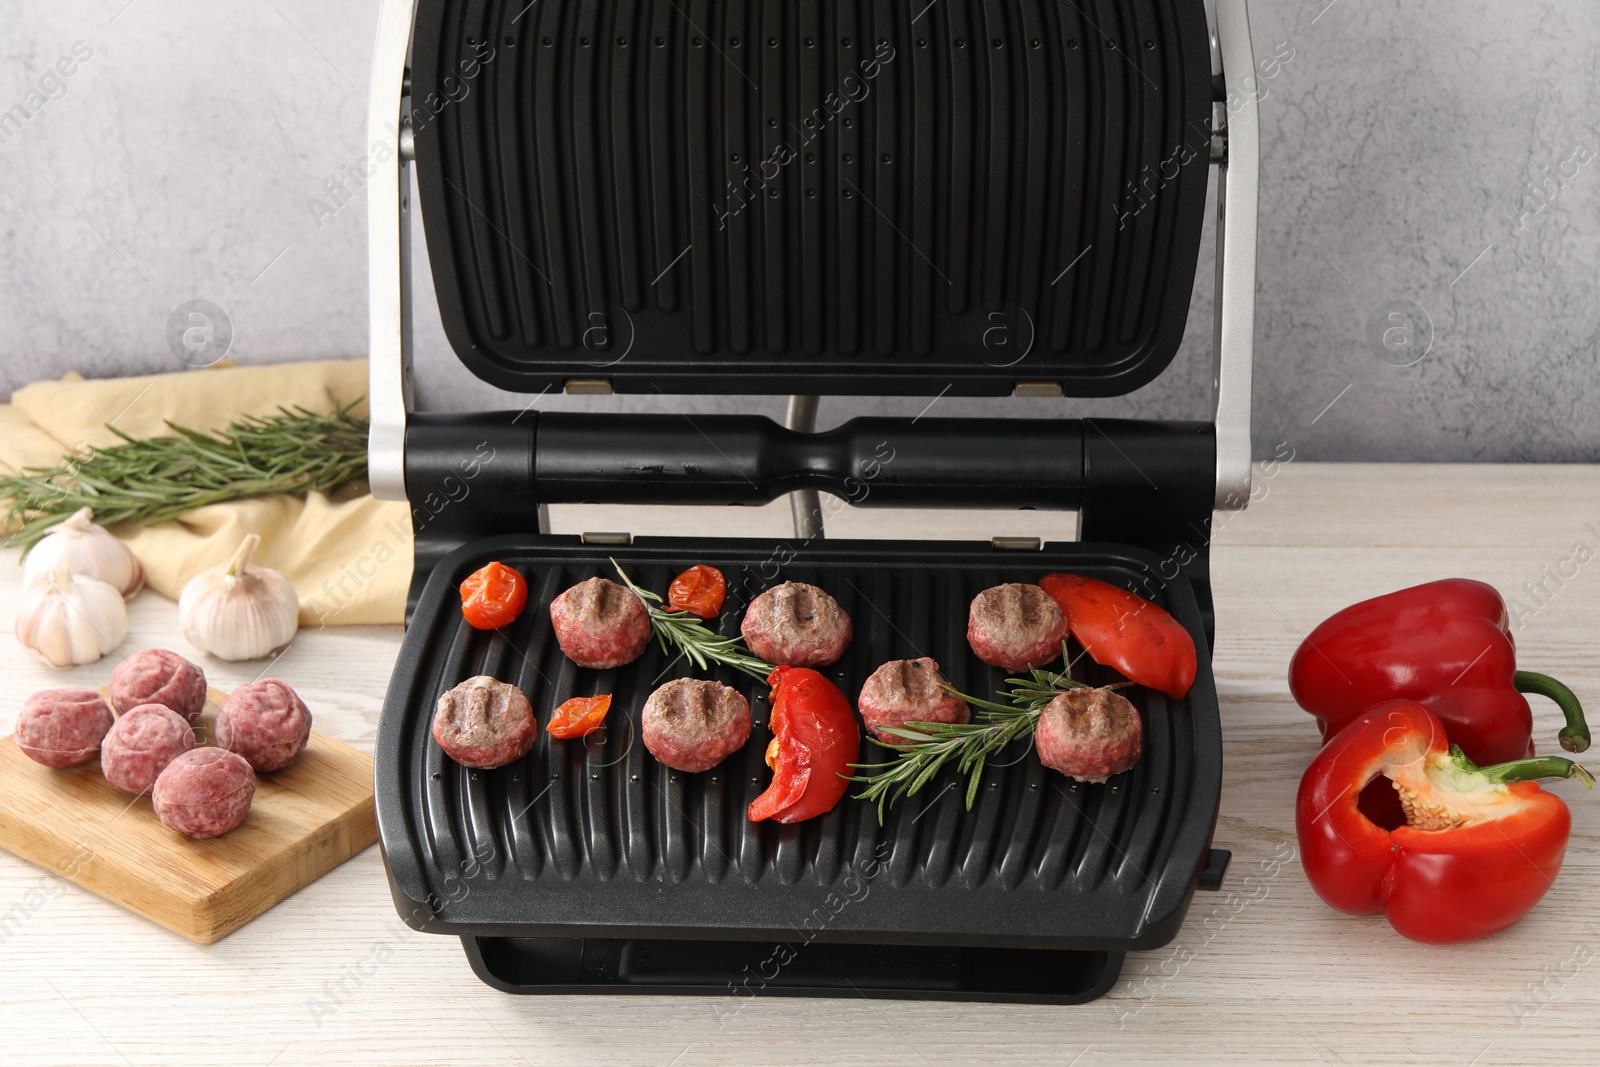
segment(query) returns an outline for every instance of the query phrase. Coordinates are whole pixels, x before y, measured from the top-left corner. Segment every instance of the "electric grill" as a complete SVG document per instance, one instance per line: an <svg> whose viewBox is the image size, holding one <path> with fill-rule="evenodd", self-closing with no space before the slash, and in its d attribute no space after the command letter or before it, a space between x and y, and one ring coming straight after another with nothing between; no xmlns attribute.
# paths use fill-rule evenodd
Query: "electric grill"
<svg viewBox="0 0 1600 1067"><path fill-rule="evenodd" d="M405 638L377 732L376 807L394 901L412 928L460 936L475 972L504 991L847 995L1076 1003L1110 989L1126 955L1173 939L1197 886L1218 884L1228 855L1211 847L1222 774L1207 553L1212 512L1247 503L1257 164L1253 61L1244 0L1218 0L1213 25L1201 0L825 0L385 0L374 59L370 130L379 169L370 186L373 492L413 503L416 565ZM546 606L566 586L611 571L611 558L657 592L688 564L710 562L728 574L730 600L717 626L733 634L751 596L787 578L825 587L856 620L854 643L828 674L852 700L868 673L888 659L932 654L958 689L983 695L1004 682L965 645L966 605L983 587L1066 570L1120 583L1165 605L1196 637L1200 674L1184 701L1133 688L1146 730L1143 760L1103 785L1081 785L1044 769L1022 741L989 766L971 812L951 770L886 815L849 796L827 815L795 826L747 822L744 808L765 787L766 687L728 670L708 672L748 695L757 729L745 749L704 775L669 771L638 742L638 713L654 685L690 670L658 649L617 671L580 670L557 649ZM868 417L814 433L817 395L1110 396L1147 384L1171 363L1187 322L1211 165L1220 173L1213 421ZM542 715L572 695L616 694L607 728L583 741L540 741L523 761L491 772L470 771L445 758L428 734L436 697L476 673L518 683ZM819 489L863 506L1055 507L1079 512L1080 541L850 542L822 537ZM456 355L486 382L535 396L526 409L461 415L411 411L408 225L413 166L443 326ZM545 506L556 502L763 504L787 493L797 502L793 539L552 536ZM792 394L788 426L755 416L539 412L538 394L579 393ZM521 570L531 585L527 612L503 632L476 632L462 623L456 585L492 558ZM1114 680L1082 656L1078 677ZM892 754L864 741L865 761Z"/></svg>

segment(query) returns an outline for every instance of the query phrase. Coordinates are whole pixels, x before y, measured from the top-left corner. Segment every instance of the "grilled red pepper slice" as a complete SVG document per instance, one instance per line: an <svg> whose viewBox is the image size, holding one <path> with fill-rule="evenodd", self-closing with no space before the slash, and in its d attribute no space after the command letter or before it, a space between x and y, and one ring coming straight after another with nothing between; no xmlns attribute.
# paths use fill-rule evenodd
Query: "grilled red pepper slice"
<svg viewBox="0 0 1600 1067"><path fill-rule="evenodd" d="M1520 760L1480 769L1450 745L1441 719L1420 703L1396 700L1374 706L1331 738L1305 772L1297 796L1296 824L1302 863L1312 887L1329 906L1351 914L1384 914L1395 930L1411 940L1444 944L1485 937L1516 923L1543 897L1560 869L1572 821L1566 804L1528 779L1547 777L1578 777L1590 788L1595 780L1582 768L1561 756ZM1394 782L1406 813L1407 824L1388 831L1367 819L1356 807L1360 791L1381 774Z"/></svg>
<svg viewBox="0 0 1600 1067"><path fill-rule="evenodd" d="M1191 689L1197 670L1197 656L1193 638L1168 612L1137 594L1100 580L1069 574L1050 574L1037 583L1062 607L1071 633L1095 662L1116 669L1130 680L1180 700Z"/></svg>
<svg viewBox="0 0 1600 1067"><path fill-rule="evenodd" d="M612 698L610 693L591 697L573 697L561 704L552 714L546 729L551 736L561 739L581 738L600 729L608 712Z"/></svg>
<svg viewBox="0 0 1600 1067"><path fill-rule="evenodd" d="M1518 670L1505 602L1492 586L1469 579L1447 579L1404 589L1350 606L1321 623L1304 639L1291 661L1288 684L1298 704L1317 718L1326 740L1379 701L1404 699L1422 702L1443 720L1448 736L1479 764L1499 763L1532 755L1532 715L1524 691L1548 696L1560 706L1568 722L1559 734L1562 747L1575 753L1588 749L1590 734L1579 701L1569 688L1550 677Z"/></svg>
<svg viewBox="0 0 1600 1067"><path fill-rule="evenodd" d="M782 823L795 823L826 813L836 805L850 784L851 765L858 759L861 732L848 698L825 677L813 669L779 665L767 677L772 689L769 727L775 736L767 749L766 760L774 773L768 788L749 805L747 815L752 822L770 819Z"/></svg>
<svg viewBox="0 0 1600 1067"><path fill-rule="evenodd" d="M678 575L670 585L668 596L668 607L675 611L686 611L705 619L715 618L721 611L726 595L726 581L721 571L709 565L697 564Z"/></svg>
<svg viewBox="0 0 1600 1067"><path fill-rule="evenodd" d="M496 629L514 621L524 609L528 593L526 581L518 571L494 560L468 576L459 587L463 616L468 624L480 630Z"/></svg>

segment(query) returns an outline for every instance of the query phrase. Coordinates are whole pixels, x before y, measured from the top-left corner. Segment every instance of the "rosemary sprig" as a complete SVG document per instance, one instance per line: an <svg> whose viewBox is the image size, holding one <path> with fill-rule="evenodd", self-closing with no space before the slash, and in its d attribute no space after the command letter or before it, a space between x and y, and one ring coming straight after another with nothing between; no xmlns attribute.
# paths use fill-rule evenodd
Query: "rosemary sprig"
<svg viewBox="0 0 1600 1067"><path fill-rule="evenodd" d="M1011 741L1033 732L1045 706L1059 694L1074 689L1091 688L1066 673L1031 668L1028 676L1007 678L1009 705L965 695L945 684L941 687L979 709L975 721L966 724L911 721L903 727L885 727L883 731L902 739L904 743L888 745L898 750L897 759L884 763L851 765L867 773L850 779L865 785L856 798L876 802L880 826L886 809L904 797L916 794L946 765L954 761L957 772L968 776L965 805L971 811L986 760L1002 751Z"/></svg>
<svg viewBox="0 0 1600 1067"><path fill-rule="evenodd" d="M330 396L334 409L322 415L297 406L267 417L245 416L218 433L203 433L167 422L174 435L140 439L108 426L124 442L68 459L53 468L27 468L19 475L0 476L0 500L6 501L5 527L12 531L7 543L30 547L51 528L84 506L92 508L96 523L161 522L208 504L279 493L304 493L362 482L366 477L368 420L348 414L359 400L342 405Z"/></svg>
<svg viewBox="0 0 1600 1067"><path fill-rule="evenodd" d="M713 633L697 615L683 611L669 611L661 608L662 598L655 593L637 586L622 569L615 559L611 557L610 562L629 589L640 598L650 616L652 627L665 653L677 648L698 668L704 670L712 662L727 666L765 682L774 668L753 655L744 644L742 637L725 637Z"/></svg>

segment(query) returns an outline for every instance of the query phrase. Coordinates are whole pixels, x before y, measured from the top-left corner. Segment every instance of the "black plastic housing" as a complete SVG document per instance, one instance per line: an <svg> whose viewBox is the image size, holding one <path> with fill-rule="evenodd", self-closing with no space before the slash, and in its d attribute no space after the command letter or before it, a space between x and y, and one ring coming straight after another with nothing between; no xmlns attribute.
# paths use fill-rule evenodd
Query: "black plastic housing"
<svg viewBox="0 0 1600 1067"><path fill-rule="evenodd" d="M410 105L421 205L440 312L452 347L473 373L502 388L533 392L601 378L616 392L1005 395L1020 382L1057 384L1069 396L1121 395L1151 381L1170 363L1184 332L1199 247L1212 131L1211 61L1204 0L948 0L924 9L894 0L541 0L418 0Z"/></svg>
<svg viewBox="0 0 1600 1067"><path fill-rule="evenodd" d="M536 530L539 505L552 503L761 504L799 488L823 489L855 506L1079 509L1082 538L1138 546L1156 555L1154 582L1183 575L1191 581L1208 639L1213 625L1208 563L1215 463L1215 431L1210 423L1121 420L929 419L857 418L822 434L799 433L758 415L675 416L542 413L533 411L413 416L407 437L406 480L417 532L416 563L409 606L413 609L431 567L448 552L479 537Z"/></svg>
<svg viewBox="0 0 1600 1067"><path fill-rule="evenodd" d="M720 998L711 1013L719 1020L738 1012L755 995L806 996L869 996L891 999L954 999L1062 1005L1087 1002L1105 994L1116 982L1125 956L1121 952L813 943L798 948L751 941L677 941L658 939L582 939L463 936L470 965L486 983L502 991L519 994L614 993L693 995Z"/></svg>
<svg viewBox="0 0 1600 1067"><path fill-rule="evenodd" d="M1221 741L1208 649L1193 593L1185 580L1157 581L1153 555L1117 545L1059 544L1028 552L998 551L985 544L649 539L630 546L588 547L569 537L523 535L482 539L452 553L431 574L408 631L384 706L377 744L377 812L391 886L402 917L417 929L462 935L481 974L503 988L555 992L604 986L622 991L728 991L757 947L858 946L856 980L885 995L1076 1002L1104 991L1126 950L1156 947L1175 936L1206 861L1220 791ZM887 659L932 654L954 686L977 695L995 692L1006 673L980 663L965 644L965 612L972 594L991 585L1066 569L1154 592L1196 638L1201 671L1186 700L1130 689L1145 724L1145 755L1133 769L1103 785L1076 784L1044 768L1020 741L990 764L971 813L951 772L891 810L880 829L872 805L847 798L825 816L794 826L749 823L744 808L765 786L766 686L720 668L711 674L747 694L757 726L750 743L712 772L682 775L654 761L637 741L639 711L653 686L685 670L654 646L634 664L612 671L580 670L556 647L546 607L558 591L593 574L612 574L610 555L645 587L659 589L691 562L713 562L727 573L731 592L720 627L734 633L748 597L781 579L809 580L829 590L858 622L857 636L840 663L823 671L853 699L869 672ZM572 695L615 694L609 727L586 741L560 742L543 735L525 760L494 771L468 771L446 758L428 734L434 702L442 691L479 672L520 685L541 714ZM463 624L454 587L490 558L518 567L530 581L530 609L504 631L484 633ZM855 990L815 978L815 958L766 991L856 995ZM1098 684L1116 677L1079 656L1077 674ZM889 759L889 751L864 741L863 760ZM858 948L906 946L900 955Z"/></svg>
<svg viewBox="0 0 1600 1067"><path fill-rule="evenodd" d="M1110 989L1127 953L1175 937L1196 886L1220 882L1226 854L1208 851L1222 779L1208 562L1217 450L1211 424L1113 420L861 419L812 435L756 417L544 414L524 411L409 417L404 475L417 539L407 632L377 734L377 808L394 903L412 927L461 937L474 970L493 987L521 993L698 993L735 1009L749 993L1081 1003ZM1215 90L1204 0L951 0L910 6L889 0L417 0L406 104L435 289L449 343L472 373L507 390L721 394L1124 395L1168 367L1185 330L1206 200ZM800 827L748 824L743 808L764 783L765 686L713 671L748 694L758 725L752 741L712 773L671 773L634 743L645 694L684 668L652 650L620 671L580 671L552 641L547 604L563 587L609 570L608 554L657 591L691 562L722 566L735 589L719 625L734 633L748 596L788 577L823 585L855 616L856 639L831 674L850 698L885 659L932 653L958 688L989 696L1003 680L966 648L965 606L981 587L1062 570L1103 577L1166 605L1196 638L1201 672L1185 701L1132 689L1147 730L1143 760L1107 785L1070 786L1017 745L992 763L970 814L949 771L878 823L855 799ZM1078 508L1082 543L1003 552L985 544L694 539L599 547L538 533L548 503L758 504L798 489L826 490L857 506ZM519 764L470 773L444 757L427 733L436 696L476 672L518 683L542 717L569 694L615 693L610 729L583 742L540 742ZM519 567L533 586L527 613L504 632L484 635L462 624L455 585L490 558ZM1097 683L1114 677L1078 656L1078 674Z"/></svg>

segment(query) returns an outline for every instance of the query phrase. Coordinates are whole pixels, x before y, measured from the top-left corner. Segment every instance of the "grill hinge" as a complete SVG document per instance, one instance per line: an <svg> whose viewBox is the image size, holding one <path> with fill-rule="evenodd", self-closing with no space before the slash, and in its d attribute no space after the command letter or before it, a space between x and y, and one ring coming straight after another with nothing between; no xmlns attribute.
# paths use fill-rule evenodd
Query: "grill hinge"
<svg viewBox="0 0 1600 1067"><path fill-rule="evenodd" d="M1010 536L993 536L991 540L992 547L996 550L1003 551L1038 551L1042 549L1042 540L1038 537Z"/></svg>

